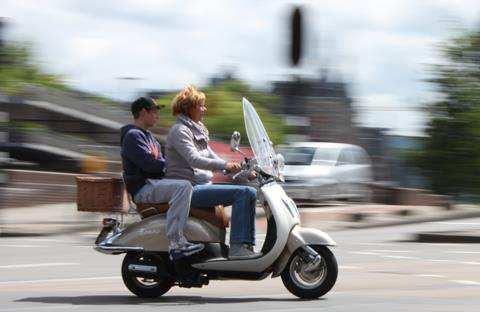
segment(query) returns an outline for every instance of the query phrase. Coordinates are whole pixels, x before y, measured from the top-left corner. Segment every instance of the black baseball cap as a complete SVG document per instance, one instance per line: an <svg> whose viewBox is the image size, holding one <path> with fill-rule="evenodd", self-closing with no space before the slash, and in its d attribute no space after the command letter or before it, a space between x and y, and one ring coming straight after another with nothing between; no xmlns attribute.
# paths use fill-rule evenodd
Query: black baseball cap
<svg viewBox="0 0 480 312"><path fill-rule="evenodd" d="M134 116L136 115L143 109L149 110L155 107L158 109L161 109L165 107L165 105L157 104L154 99L153 99L149 97L140 97L133 101L131 105L131 111Z"/></svg>

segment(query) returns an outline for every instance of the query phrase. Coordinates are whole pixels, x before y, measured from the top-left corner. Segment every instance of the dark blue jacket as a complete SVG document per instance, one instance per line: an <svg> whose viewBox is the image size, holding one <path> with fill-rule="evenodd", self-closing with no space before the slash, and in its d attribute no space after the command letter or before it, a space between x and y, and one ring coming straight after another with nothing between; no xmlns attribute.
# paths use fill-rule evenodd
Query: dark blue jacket
<svg viewBox="0 0 480 312"><path fill-rule="evenodd" d="M159 143L150 131L142 129L132 124L121 127L121 152L124 178L126 183L127 191L134 197L139 190L144 186L148 178L160 179L164 176L165 160L161 152L161 147Z"/></svg>

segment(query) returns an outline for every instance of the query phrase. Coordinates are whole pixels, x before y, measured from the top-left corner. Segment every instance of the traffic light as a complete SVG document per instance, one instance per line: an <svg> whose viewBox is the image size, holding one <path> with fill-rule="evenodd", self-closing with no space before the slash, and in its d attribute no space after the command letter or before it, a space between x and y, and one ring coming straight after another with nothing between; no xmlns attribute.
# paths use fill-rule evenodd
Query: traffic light
<svg viewBox="0 0 480 312"><path fill-rule="evenodd" d="M302 16L301 12L300 7L296 7L293 12L291 20L291 35L290 60L293 66L297 66L299 64L302 54L302 43L303 39L302 32L303 31L302 26Z"/></svg>

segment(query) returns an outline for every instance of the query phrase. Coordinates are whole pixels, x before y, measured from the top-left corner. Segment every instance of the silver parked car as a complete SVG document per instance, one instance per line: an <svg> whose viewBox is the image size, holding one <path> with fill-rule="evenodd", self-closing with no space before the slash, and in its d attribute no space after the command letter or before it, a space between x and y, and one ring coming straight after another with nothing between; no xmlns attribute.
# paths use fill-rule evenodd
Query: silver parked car
<svg viewBox="0 0 480 312"><path fill-rule="evenodd" d="M284 176L285 180L284 190L292 197L298 199L305 199L317 201L322 200L350 199L366 201L370 200L370 189L367 183L372 182L372 171L370 158L364 149L358 146L349 144L322 142L298 142L288 145L280 146L277 150L284 156L285 160Z"/></svg>

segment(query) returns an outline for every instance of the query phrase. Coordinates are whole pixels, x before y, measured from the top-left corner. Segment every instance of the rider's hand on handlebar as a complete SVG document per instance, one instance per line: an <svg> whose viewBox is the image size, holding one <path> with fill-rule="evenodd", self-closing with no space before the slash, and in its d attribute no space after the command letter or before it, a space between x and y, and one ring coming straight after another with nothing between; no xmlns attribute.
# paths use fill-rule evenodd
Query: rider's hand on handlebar
<svg viewBox="0 0 480 312"><path fill-rule="evenodd" d="M251 171L249 172L247 177L249 181L251 181L257 178L257 175L255 171Z"/></svg>
<svg viewBox="0 0 480 312"><path fill-rule="evenodd" d="M225 170L230 173L236 173L240 171L241 169L241 165L239 163L235 162L228 162L225 166Z"/></svg>

